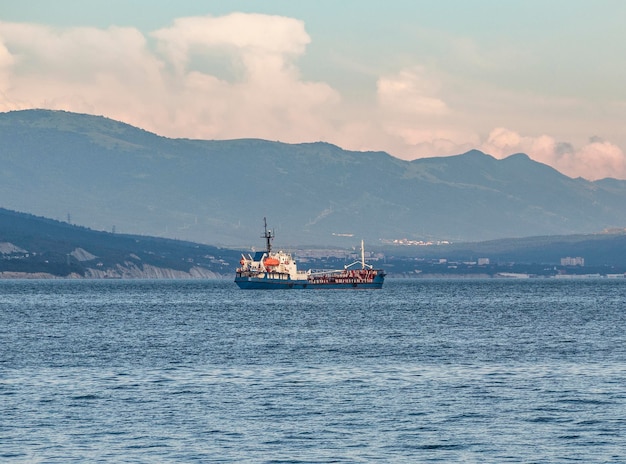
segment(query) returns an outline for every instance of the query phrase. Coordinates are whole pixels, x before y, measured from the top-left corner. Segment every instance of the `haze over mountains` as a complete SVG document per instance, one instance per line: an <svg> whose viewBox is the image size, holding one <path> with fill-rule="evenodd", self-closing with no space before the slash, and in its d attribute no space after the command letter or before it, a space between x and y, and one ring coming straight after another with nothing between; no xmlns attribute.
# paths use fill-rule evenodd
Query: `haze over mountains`
<svg viewBox="0 0 626 464"><path fill-rule="evenodd" d="M0 113L0 207L66 220L95 229L168 237L227 246L261 245L262 219L266 216L280 244L353 245L362 238L373 244L393 239L472 241L539 235L587 233L626 226L626 181L607 179L593 182L570 178L519 153L501 161L477 151L450 157L404 161L382 152L350 152L326 143L289 144L251 139L220 141L169 139L103 117L44 110L30 110Z"/></svg>

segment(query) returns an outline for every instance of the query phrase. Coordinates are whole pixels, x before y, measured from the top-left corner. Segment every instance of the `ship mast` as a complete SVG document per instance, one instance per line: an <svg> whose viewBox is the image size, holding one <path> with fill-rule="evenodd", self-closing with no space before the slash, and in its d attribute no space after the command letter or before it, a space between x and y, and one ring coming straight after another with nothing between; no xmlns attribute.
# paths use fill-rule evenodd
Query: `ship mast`
<svg viewBox="0 0 626 464"><path fill-rule="evenodd" d="M272 231L267 229L267 222L265 216L264 218L264 235L260 237L267 239L266 240L266 250L268 255L268 257L271 252L271 241L274 237L274 235Z"/></svg>
<svg viewBox="0 0 626 464"><path fill-rule="evenodd" d="M366 269L365 257L364 252L364 241L362 238L361 243L361 263L362 269Z"/></svg>
<svg viewBox="0 0 626 464"><path fill-rule="evenodd" d="M373 269L373 266L365 262L364 241L365 240L361 240L361 259L360 261L356 261L348 265L344 265L344 269L347 269L351 267L356 265L361 264L361 269L365 270L366 269Z"/></svg>

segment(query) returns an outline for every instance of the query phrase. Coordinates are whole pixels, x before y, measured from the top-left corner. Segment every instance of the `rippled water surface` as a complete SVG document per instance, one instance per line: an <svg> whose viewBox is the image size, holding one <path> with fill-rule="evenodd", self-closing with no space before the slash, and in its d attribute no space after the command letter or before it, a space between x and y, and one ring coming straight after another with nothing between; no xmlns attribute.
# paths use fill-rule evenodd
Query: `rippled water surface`
<svg viewBox="0 0 626 464"><path fill-rule="evenodd" d="M0 462L339 462L626 462L626 281L610 280L568 281L387 281L381 291L324 290L244 291L227 281L0 281Z"/></svg>

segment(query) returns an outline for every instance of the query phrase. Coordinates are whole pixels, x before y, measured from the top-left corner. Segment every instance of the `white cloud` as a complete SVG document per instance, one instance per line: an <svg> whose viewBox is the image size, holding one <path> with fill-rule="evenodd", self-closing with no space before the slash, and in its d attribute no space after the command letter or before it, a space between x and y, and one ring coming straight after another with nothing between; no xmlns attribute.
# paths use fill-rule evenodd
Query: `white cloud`
<svg viewBox="0 0 626 464"><path fill-rule="evenodd" d="M377 81L377 106L371 109L369 117L377 122L368 135L371 140L373 131L379 141L384 141L383 148L396 156L407 159L428 156L440 156L453 154L455 150L464 148L469 149L473 148L472 143L476 143L480 140L473 132L450 122L455 115L449 106L440 96L442 85L440 78L434 73L421 66L414 66L389 75L381 76Z"/></svg>
<svg viewBox="0 0 626 464"><path fill-rule="evenodd" d="M11 69L14 62L14 58L7 49L1 41L0 43L0 102L6 98L6 93L8 90L10 85L10 81Z"/></svg>
<svg viewBox="0 0 626 464"><path fill-rule="evenodd" d="M423 115L441 115L448 112L448 108L445 102L436 96L439 86L438 82L427 75L424 69L420 67L404 70L395 75L381 77L377 83L377 94L379 103L383 109L390 112Z"/></svg>
<svg viewBox="0 0 626 464"><path fill-rule="evenodd" d="M520 135L513 131L503 128L495 128L490 133L487 140L483 145L483 149L490 154L498 158L501 158L516 152L522 144L522 139Z"/></svg>
<svg viewBox="0 0 626 464"><path fill-rule="evenodd" d="M591 180L595 180L607 177L626 179L626 155L617 145L594 138L580 148L576 148L568 143L559 143L552 137L545 135L535 137L529 136L523 136L514 131L503 128L497 128L492 130L487 139L480 147L484 151L498 158L503 158L512 154L522 152L527 154L534 160L551 166L570 177L581 177Z"/></svg>
<svg viewBox="0 0 626 464"><path fill-rule="evenodd" d="M565 173L570 172L574 175L583 177L589 179L597 179L607 177L622 178L626 178L626 157L623 151L617 146L611 143L604 141L599 142L595 141L584 146L579 150L573 153L568 153L564 155L559 163Z"/></svg>
<svg viewBox="0 0 626 464"><path fill-rule="evenodd" d="M176 19L171 27L161 29L151 33L158 41L158 48L176 68L180 72L184 72L184 67L188 64L193 48L221 48L239 55L246 63L247 69L253 76L255 70L255 61L263 61L271 56L281 66L285 65L283 57L302 55L310 39L304 28L304 22L289 18L256 14L234 13L224 17L192 17Z"/></svg>
<svg viewBox="0 0 626 464"><path fill-rule="evenodd" d="M34 24L0 23L0 74L2 91L0 111L40 107L106 115L167 136L213 138L257 137L295 141L327 138L333 130L326 118L339 101L339 95L326 83L303 81L294 63L310 40L301 21L283 17L237 13L221 17L180 18L172 26L153 32L154 44L136 29L111 27L107 29L85 28L54 29ZM217 50L226 56L231 67L239 67L232 80L225 79L204 69Z"/></svg>
<svg viewBox="0 0 626 464"><path fill-rule="evenodd" d="M104 30L92 28L76 28L59 30L37 25L0 23L0 40L11 53L13 58L8 86L0 106L4 110L38 107L100 113L128 120L136 108L140 108L153 92L161 90L161 63L152 56L147 49L145 38L135 29L114 27ZM139 119L141 113L134 118Z"/></svg>

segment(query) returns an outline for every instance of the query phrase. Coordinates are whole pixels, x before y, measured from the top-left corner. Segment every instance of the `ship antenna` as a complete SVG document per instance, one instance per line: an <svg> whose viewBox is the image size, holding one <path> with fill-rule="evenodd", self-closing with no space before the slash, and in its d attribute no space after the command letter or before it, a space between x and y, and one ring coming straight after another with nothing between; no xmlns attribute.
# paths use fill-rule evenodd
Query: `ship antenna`
<svg viewBox="0 0 626 464"><path fill-rule="evenodd" d="M267 222L265 216L264 219L264 235L261 237L266 239L266 248L268 256L271 252L271 241L274 237L274 235L272 231L267 229Z"/></svg>

